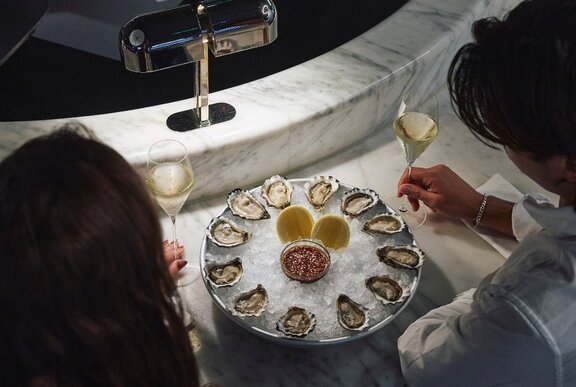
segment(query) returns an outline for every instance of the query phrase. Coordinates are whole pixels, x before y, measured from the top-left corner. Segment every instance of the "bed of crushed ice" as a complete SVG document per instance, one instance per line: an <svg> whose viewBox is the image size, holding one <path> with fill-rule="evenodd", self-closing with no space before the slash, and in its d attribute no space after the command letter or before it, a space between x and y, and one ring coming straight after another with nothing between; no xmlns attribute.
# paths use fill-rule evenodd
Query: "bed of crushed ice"
<svg viewBox="0 0 576 387"><path fill-rule="evenodd" d="M408 229L393 235L374 235L362 231L363 224L378 213L395 211L381 201L373 208L355 219L345 217L340 210L342 194L353 187L340 183L340 188L330 199L322 212L316 211L306 198L303 187L306 179L295 179L290 181L294 187L291 204L299 204L307 208L315 219L327 213L342 215L349 224L351 233L348 247L337 250L329 249L331 261L330 269L324 277L315 283L305 284L289 279L281 270L279 258L284 245L279 241L275 228L276 218L280 210L266 206L272 218L261 220L246 220L234 215L226 208L220 216L228 217L243 229L253 234L246 244L232 248L219 247L205 237L202 255L203 279L214 300L234 319L242 325L262 335L291 340L302 340L311 343L334 342L347 340L370 333L389 323L409 300L401 304L383 305L365 285L365 279L375 275L387 275L393 278L404 288L413 293L416 289L421 269L413 270L397 269L380 262L376 254L376 249L386 243L403 245L415 243L413 237ZM292 306L298 306L314 314L317 320L315 329L302 339L287 336L276 329L276 323ZM345 294L368 309L368 325L360 332L347 330L340 326L337 317L336 300L340 294ZM243 266L243 275L239 282L230 287L214 287L206 277L205 269L214 263L220 264L231 260L240 256ZM269 302L263 313L256 317L231 315L238 295L255 288L259 283L268 292ZM260 195L260 187L250 190L258 200L265 205L265 201Z"/></svg>

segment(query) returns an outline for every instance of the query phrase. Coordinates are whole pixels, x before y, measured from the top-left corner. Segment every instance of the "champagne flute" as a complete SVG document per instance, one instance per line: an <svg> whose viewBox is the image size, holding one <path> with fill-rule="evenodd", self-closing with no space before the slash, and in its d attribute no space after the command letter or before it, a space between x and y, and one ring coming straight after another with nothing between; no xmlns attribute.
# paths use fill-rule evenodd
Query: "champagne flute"
<svg viewBox="0 0 576 387"><path fill-rule="evenodd" d="M186 147L181 142L170 139L155 142L150 148L148 153L147 172L146 182L152 195L153 195L159 205L170 218L172 224L173 244L173 250L175 259L177 259L177 242L176 217L180 211L192 190L195 178L187 152ZM194 281L198 276L198 272L191 277L189 282ZM186 284L179 280L178 287Z"/></svg>
<svg viewBox="0 0 576 387"><path fill-rule="evenodd" d="M408 178L410 179L412 166L415 160L423 153L438 134L438 100L434 94L420 100L416 99L414 94L408 93L402 99L394 124L394 128L396 136L404 152L405 158L408 165ZM420 227L426 220L426 209L421 204L419 210L410 214L416 221L413 227L416 228ZM404 194L402 203L398 209L402 213L408 212L407 204L407 196Z"/></svg>

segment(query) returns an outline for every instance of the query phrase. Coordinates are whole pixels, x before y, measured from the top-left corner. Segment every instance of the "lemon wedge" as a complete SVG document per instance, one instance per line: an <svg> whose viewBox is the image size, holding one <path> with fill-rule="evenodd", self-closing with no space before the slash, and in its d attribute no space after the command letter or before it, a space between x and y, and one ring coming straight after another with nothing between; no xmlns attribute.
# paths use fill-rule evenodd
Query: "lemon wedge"
<svg viewBox="0 0 576 387"><path fill-rule="evenodd" d="M311 238L320 240L325 246L336 250L340 248L348 246L350 235L350 231L349 226L345 219L339 216L331 214L327 214L319 218L314 225L311 234Z"/></svg>
<svg viewBox="0 0 576 387"><path fill-rule="evenodd" d="M314 224L314 220L311 214L305 207L298 205L291 205L280 212L276 220L276 230L279 238L282 243L291 242L300 239L306 239L310 238L312 228Z"/></svg>

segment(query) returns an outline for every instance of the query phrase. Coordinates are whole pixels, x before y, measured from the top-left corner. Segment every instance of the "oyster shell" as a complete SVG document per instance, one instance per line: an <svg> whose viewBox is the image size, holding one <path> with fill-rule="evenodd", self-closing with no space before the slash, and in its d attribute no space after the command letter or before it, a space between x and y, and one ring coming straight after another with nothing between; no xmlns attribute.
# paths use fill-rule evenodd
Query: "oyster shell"
<svg viewBox="0 0 576 387"><path fill-rule="evenodd" d="M268 303L268 296L266 291L261 284L258 284L257 287L242 294L238 297L234 305L234 310L231 312L235 315L244 316L259 316L264 310Z"/></svg>
<svg viewBox="0 0 576 387"><path fill-rule="evenodd" d="M227 199L227 203L232 213L243 218L251 220L269 219L270 215L263 205L249 192L245 190L238 188L229 193Z"/></svg>
<svg viewBox="0 0 576 387"><path fill-rule="evenodd" d="M219 246L224 247L234 247L245 243L250 239L251 235L249 232L243 230L230 219L223 217L213 219L208 227L208 234L209 239Z"/></svg>
<svg viewBox="0 0 576 387"><path fill-rule="evenodd" d="M314 328L316 324L316 320L315 315L299 307L290 307L287 313L279 319L276 326L277 330L287 335L297 337L303 337L310 333Z"/></svg>
<svg viewBox="0 0 576 387"><path fill-rule="evenodd" d="M337 300L337 316L339 324L344 328L350 330L361 330L368 326L368 319L366 314L367 308L366 308L350 299L349 297L343 294L340 294Z"/></svg>
<svg viewBox="0 0 576 387"><path fill-rule="evenodd" d="M214 264L206 267L207 277L214 286L217 287L231 286L237 283L241 279L243 272L242 262L240 258L237 257L232 260L221 264Z"/></svg>
<svg viewBox="0 0 576 387"><path fill-rule="evenodd" d="M376 205L379 199L378 194L374 190L368 189L361 189L355 188L344 193L342 199L341 206L342 212L351 217L355 217L364 213Z"/></svg>
<svg viewBox="0 0 576 387"><path fill-rule="evenodd" d="M398 215L391 213L380 213L375 216L367 221L363 226L362 230L369 233L386 234L392 234L400 232L405 228L405 224L402 218Z"/></svg>
<svg viewBox="0 0 576 387"><path fill-rule="evenodd" d="M265 199L269 206L282 209L290 205L291 197L293 190L292 186L287 179L279 175L275 175L266 180L261 187L261 196Z"/></svg>
<svg viewBox="0 0 576 387"><path fill-rule="evenodd" d="M402 302L408 297L409 291L400 286L396 281L386 276L374 276L369 278L365 282L367 287L383 304L394 304Z"/></svg>
<svg viewBox="0 0 576 387"><path fill-rule="evenodd" d="M310 203L318 210L322 210L324 206L329 199L339 188L339 183L337 179L331 176L316 176L304 184L304 191Z"/></svg>
<svg viewBox="0 0 576 387"><path fill-rule="evenodd" d="M377 249L376 253L380 260L380 261L395 267L401 268L416 269L422 265L425 255L423 251L412 245L396 246L387 244Z"/></svg>

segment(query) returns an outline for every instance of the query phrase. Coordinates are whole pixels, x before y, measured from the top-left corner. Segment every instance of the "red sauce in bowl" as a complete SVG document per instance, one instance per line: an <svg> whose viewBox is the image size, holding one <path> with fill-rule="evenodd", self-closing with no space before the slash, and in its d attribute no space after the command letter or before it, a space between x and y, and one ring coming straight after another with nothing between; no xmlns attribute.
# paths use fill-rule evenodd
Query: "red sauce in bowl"
<svg viewBox="0 0 576 387"><path fill-rule="evenodd" d="M301 240L292 243L285 248L281 256L281 263L282 269L287 276L298 281L308 283L317 281L327 273L330 263L330 258L328 253L324 247L313 241Z"/></svg>

